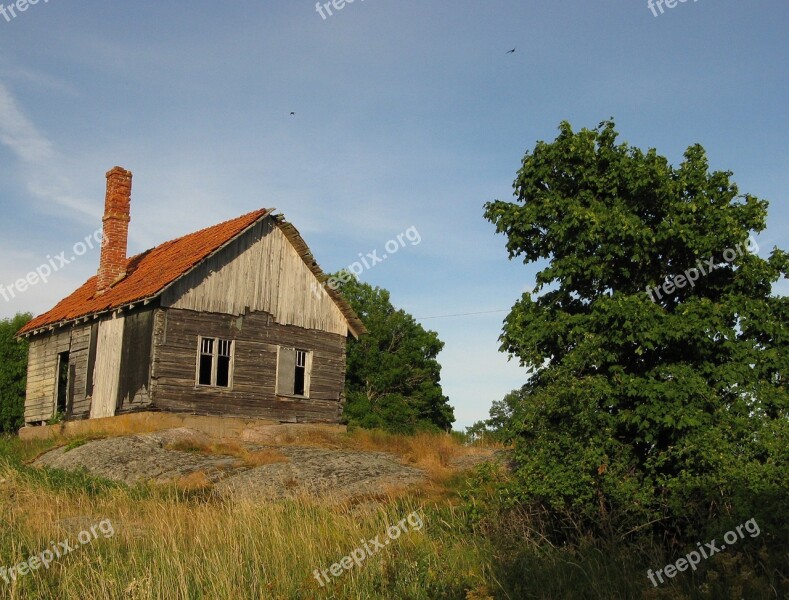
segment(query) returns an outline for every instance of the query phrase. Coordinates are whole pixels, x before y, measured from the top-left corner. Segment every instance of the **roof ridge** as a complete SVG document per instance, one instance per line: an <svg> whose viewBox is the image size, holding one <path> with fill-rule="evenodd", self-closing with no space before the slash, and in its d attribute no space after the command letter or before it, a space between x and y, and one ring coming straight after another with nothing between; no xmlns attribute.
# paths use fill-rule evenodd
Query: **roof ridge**
<svg viewBox="0 0 789 600"><path fill-rule="evenodd" d="M161 242L134 255L127 257L127 263L133 259L141 256L163 246L177 242L189 237L204 233L209 230L226 226L230 223L250 218L253 214L260 213L260 216L273 213L277 208L260 208L244 214L204 228Z"/></svg>
<svg viewBox="0 0 789 600"><path fill-rule="evenodd" d="M96 294L96 274L92 275L84 284L45 313L39 315L17 332L17 336L39 332L46 328L53 328L132 305L154 299L203 261L221 250L263 218L270 217L314 275L325 279L326 275L320 268L306 243L294 225L288 222L282 214L274 214L275 208L250 211L237 217L164 242L126 259L126 275L100 295ZM330 296L346 318L350 328L355 336L366 331L362 322L341 294L329 292Z"/></svg>

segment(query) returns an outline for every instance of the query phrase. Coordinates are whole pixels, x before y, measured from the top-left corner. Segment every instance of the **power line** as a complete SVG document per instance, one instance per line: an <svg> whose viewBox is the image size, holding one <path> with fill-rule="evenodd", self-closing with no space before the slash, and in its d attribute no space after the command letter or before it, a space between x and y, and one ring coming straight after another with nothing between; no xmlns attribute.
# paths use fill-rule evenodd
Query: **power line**
<svg viewBox="0 0 789 600"><path fill-rule="evenodd" d="M439 315L424 317L415 318L415 320L425 320L429 319L442 318L464 316L487 314L506 312L509 312L510 309L500 309L502 310L482 311L478 312L460 313L455 314Z"/></svg>

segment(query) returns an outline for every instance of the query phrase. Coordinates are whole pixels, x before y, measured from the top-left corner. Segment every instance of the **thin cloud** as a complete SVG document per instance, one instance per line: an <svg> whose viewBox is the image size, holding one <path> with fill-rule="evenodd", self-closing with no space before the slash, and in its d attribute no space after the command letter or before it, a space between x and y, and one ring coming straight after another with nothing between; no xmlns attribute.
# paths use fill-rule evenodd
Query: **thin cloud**
<svg viewBox="0 0 789 600"><path fill-rule="evenodd" d="M37 164L53 159L54 151L52 143L39 133L34 125L25 117L8 89L0 82L0 142L11 150L22 162Z"/></svg>
<svg viewBox="0 0 789 600"><path fill-rule="evenodd" d="M0 82L0 143L10 150L23 166L22 171L27 190L30 194L43 201L54 203L67 209L95 217L95 210L91 209L90 203L75 196L67 179L59 170L58 165L64 164L54 145L24 114L13 95L4 84Z"/></svg>

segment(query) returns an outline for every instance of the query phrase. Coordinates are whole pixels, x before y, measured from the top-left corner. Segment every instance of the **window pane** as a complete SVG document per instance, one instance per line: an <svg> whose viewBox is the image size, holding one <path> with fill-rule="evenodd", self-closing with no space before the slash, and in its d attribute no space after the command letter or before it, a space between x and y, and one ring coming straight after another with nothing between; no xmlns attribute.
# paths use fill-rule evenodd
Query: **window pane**
<svg viewBox="0 0 789 600"><path fill-rule="evenodd" d="M203 354L200 358L199 381L199 385L211 385L211 377L213 358L211 355L207 355Z"/></svg>
<svg viewBox="0 0 789 600"><path fill-rule="evenodd" d="M206 354L213 354L213 346L214 340L210 338L203 338L202 343L201 349L201 353Z"/></svg>
<svg viewBox="0 0 789 600"><path fill-rule="evenodd" d="M295 366L294 383L294 395L304 395L305 389L305 366Z"/></svg>
<svg viewBox="0 0 789 600"><path fill-rule="evenodd" d="M216 385L219 387L229 387L230 367L230 356L218 356L217 373L217 380Z"/></svg>

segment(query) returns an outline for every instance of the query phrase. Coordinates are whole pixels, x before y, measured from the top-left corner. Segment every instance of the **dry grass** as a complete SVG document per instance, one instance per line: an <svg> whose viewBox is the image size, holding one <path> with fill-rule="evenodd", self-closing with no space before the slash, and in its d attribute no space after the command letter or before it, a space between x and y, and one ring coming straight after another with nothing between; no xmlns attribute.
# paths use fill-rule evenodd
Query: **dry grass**
<svg viewBox="0 0 789 600"><path fill-rule="evenodd" d="M76 540L78 531L108 519L115 529L112 537L101 536L68 555L9 584L0 580L0 600L189 600L196 598L255 600L339 600L407 598L412 600L518 598L700 598L789 598L789 586L776 566L768 578L757 569L764 565L779 565L780 556L758 556L758 563L744 555L724 554L706 563L707 573L698 580L678 577L655 590L644 576L647 568L668 563L670 558L649 547L613 549L606 546L556 548L541 541L503 512L485 528L470 525L479 508L465 503L429 502L422 496L330 502L328 496L261 503L239 502L200 494L210 482L204 473L195 473L177 486L128 488L84 475L22 467L20 458L38 453L40 446L23 447L15 441L0 437L0 567L15 565L59 540ZM416 436L412 444L395 436L355 432L342 439L343 446L390 451L416 464L432 464L440 468L464 453L463 447L440 436ZM416 510L425 527L405 534L321 588L313 575L315 569L327 570L367 540L386 537L388 529Z"/></svg>
<svg viewBox="0 0 789 600"><path fill-rule="evenodd" d="M180 477L172 483L174 486L181 491L188 492L194 492L198 491L209 490L213 488L213 484L205 472L199 470Z"/></svg>
<svg viewBox="0 0 789 600"><path fill-rule="evenodd" d="M236 457L247 467L255 467L270 464L288 462L288 457L273 449L252 450L234 441L210 441L191 439L184 439L169 444L165 447L170 450L201 453L211 455L222 455Z"/></svg>
<svg viewBox="0 0 789 600"><path fill-rule="evenodd" d="M378 430L355 429L346 433L341 433L310 429L296 434L287 434L278 437L278 444L285 446L299 445L329 449L338 449L373 452L385 452L393 454L406 464L424 470L435 483L444 482L459 470L454 465L466 458L475 456L490 457L494 449L480 446L465 446L451 435L442 433L420 433L413 435L396 434Z"/></svg>
<svg viewBox="0 0 789 600"><path fill-rule="evenodd" d="M423 470L434 483L440 484L446 481L458 471L458 465L470 457L489 457L494 452L492 448L477 446L465 446L450 434L425 432L412 435L395 434L377 430L356 429L346 433L307 428L301 432L278 435L276 445L283 446L305 446L326 449L337 449L372 452L386 452L395 455L405 464ZM167 445L168 449L234 456L240 459L248 466L257 466L287 461L287 457L273 449L251 451L237 442L228 440L218 441L183 440Z"/></svg>
<svg viewBox="0 0 789 600"><path fill-rule="evenodd" d="M50 566L20 578L10 587L0 581L0 598L9 600L52 599L132 598L142 600L204 598L296 599L405 597L426 600L425 581L443 579L440 573L459 571L471 586L485 582L486 561L472 542L463 538L441 537L443 528L438 522L428 522L424 506L414 498L367 503L362 510L354 503L325 505L321 500L305 498L271 503L223 502L184 502L182 494L167 494L157 488L144 494L116 487L96 496L73 488L54 490L33 482L16 469L0 467L1 480L0 511L4 518L5 535L0 538L0 565L14 564L34 552L47 548L50 540L76 539L76 531L64 531L58 523L75 519L94 524L108 518L114 525L115 535L107 538L100 537ZM423 530L406 532L392 545L321 588L313 576L314 569L326 569L355 549L363 541L386 535L387 529L415 510L425 516ZM201 489L209 483L205 474L198 472L178 483L183 490Z"/></svg>
<svg viewBox="0 0 789 600"><path fill-rule="evenodd" d="M378 451L389 452L398 456L407 464L424 470L432 479L440 481L444 480L454 473L450 462L468 453L470 449L460 445L452 436L445 434L422 433L411 436L397 435L380 431L362 430L356 430L348 435L352 445L355 449L367 451Z"/></svg>

